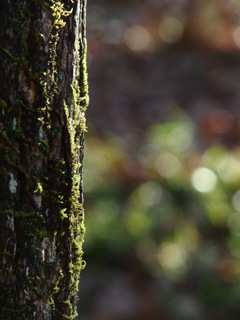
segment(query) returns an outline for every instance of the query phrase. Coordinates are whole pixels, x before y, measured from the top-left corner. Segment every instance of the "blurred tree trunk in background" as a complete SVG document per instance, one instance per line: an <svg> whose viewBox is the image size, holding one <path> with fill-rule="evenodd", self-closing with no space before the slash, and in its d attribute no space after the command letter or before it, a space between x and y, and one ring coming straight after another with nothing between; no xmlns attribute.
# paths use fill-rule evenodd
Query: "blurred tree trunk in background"
<svg viewBox="0 0 240 320"><path fill-rule="evenodd" d="M0 167L0 319L8 320L13 319L74 319L76 315L76 307L79 273L83 267L82 252L83 233L82 182L83 135L85 128L85 112L88 102L85 57L86 50L85 41L85 20L86 0L37 1L33 0L0 0Z"/></svg>

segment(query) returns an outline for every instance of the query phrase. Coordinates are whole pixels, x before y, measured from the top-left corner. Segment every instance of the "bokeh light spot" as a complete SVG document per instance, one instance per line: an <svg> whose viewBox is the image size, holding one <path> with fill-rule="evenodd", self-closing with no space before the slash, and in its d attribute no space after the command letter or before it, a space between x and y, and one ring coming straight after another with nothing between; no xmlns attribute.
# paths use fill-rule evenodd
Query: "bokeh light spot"
<svg viewBox="0 0 240 320"><path fill-rule="evenodd" d="M194 138L193 129L191 126L186 123L182 123L170 132L168 137L169 147L171 147L174 151L178 152L182 152L188 150L191 146L193 142Z"/></svg>
<svg viewBox="0 0 240 320"><path fill-rule="evenodd" d="M148 30L142 26L138 25L134 25L126 30L125 32L124 39L127 45L131 50L136 51L142 51L147 50L150 46L152 41L151 36Z"/></svg>
<svg viewBox="0 0 240 320"><path fill-rule="evenodd" d="M167 152L161 155L160 155L156 162L156 168L159 174L167 178L171 178L177 175L181 170L181 164L179 160L174 154Z"/></svg>
<svg viewBox="0 0 240 320"><path fill-rule="evenodd" d="M221 179L222 180L227 183L231 183L239 180L240 176L240 165L239 161L234 155L228 154L224 157L221 158L223 159L220 159L216 166L216 170L218 174Z"/></svg>
<svg viewBox="0 0 240 320"><path fill-rule="evenodd" d="M156 204L160 202L162 198L163 194L162 189L158 184L150 181L143 184L139 187L138 192L141 203L146 206L151 206Z"/></svg>
<svg viewBox="0 0 240 320"><path fill-rule="evenodd" d="M207 193L212 191L215 189L217 182L217 177L214 172L209 169L204 167L199 167L201 168L197 168L193 173L191 177L191 181L194 188L198 191L203 193Z"/></svg>
<svg viewBox="0 0 240 320"><path fill-rule="evenodd" d="M126 218L125 224L128 231L131 235L136 236L144 236L150 226L150 222L144 213L139 211L129 211Z"/></svg>
<svg viewBox="0 0 240 320"><path fill-rule="evenodd" d="M183 274L186 271L188 263L187 254L183 247L180 246L175 243L167 242L162 244L159 251L159 256L158 254L159 261L164 270L170 275L175 276Z"/></svg>
<svg viewBox="0 0 240 320"><path fill-rule="evenodd" d="M107 42L113 44L117 45L123 42L124 34L126 27L125 23L121 20L117 19L111 19L106 23L105 33L104 35Z"/></svg>
<svg viewBox="0 0 240 320"><path fill-rule="evenodd" d="M186 223L181 226L180 225L175 235L176 242L180 245L184 247L188 252L193 252L197 249L199 242L199 234L197 228L193 225L189 223Z"/></svg>
<svg viewBox="0 0 240 320"><path fill-rule="evenodd" d="M180 20L176 19L177 18L167 16L167 17L164 18L160 24L158 32L159 32L159 35L162 40L167 43L174 43L180 40L182 36L184 28L183 25Z"/></svg>
<svg viewBox="0 0 240 320"><path fill-rule="evenodd" d="M96 5L89 6L87 19L88 21L87 25L89 30L91 30L98 31L103 29L105 25L106 21L106 12L103 8L103 7L97 5Z"/></svg>

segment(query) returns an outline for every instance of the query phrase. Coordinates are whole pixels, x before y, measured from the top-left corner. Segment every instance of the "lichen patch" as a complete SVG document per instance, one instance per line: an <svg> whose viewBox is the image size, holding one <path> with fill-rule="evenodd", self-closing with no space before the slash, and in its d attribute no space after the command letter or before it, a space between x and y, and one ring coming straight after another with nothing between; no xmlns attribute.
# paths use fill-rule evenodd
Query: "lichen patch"
<svg viewBox="0 0 240 320"><path fill-rule="evenodd" d="M14 173L10 173L9 176L10 177L9 184L9 189L12 194L14 194L18 191L17 190L18 183L13 174Z"/></svg>

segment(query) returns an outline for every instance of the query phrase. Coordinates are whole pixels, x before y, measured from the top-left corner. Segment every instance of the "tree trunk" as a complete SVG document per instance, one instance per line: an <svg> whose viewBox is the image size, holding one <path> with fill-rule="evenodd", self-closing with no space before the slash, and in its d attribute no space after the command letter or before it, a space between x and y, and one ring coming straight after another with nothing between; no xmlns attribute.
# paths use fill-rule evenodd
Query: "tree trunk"
<svg viewBox="0 0 240 320"><path fill-rule="evenodd" d="M83 144L83 136L85 129L85 113L88 101L85 55L86 51L85 20L86 0L0 0L0 157L0 319L8 320L35 319L74 319L76 315L76 305L80 270L85 266L82 257L82 246L84 230L83 219L82 174Z"/></svg>

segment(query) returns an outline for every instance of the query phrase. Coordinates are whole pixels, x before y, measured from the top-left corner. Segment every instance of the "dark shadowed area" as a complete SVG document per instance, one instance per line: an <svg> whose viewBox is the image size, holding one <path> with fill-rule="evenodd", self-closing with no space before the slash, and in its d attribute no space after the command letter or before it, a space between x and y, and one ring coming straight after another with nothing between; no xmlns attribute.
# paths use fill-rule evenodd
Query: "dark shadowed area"
<svg viewBox="0 0 240 320"><path fill-rule="evenodd" d="M240 2L232 0L145 0L91 0L88 5L88 32L90 96L91 100L88 112L88 132L86 136L86 154L84 171L86 226L85 257L88 267L83 271L80 288L79 320L237 320L240 315L240 87Z"/></svg>

